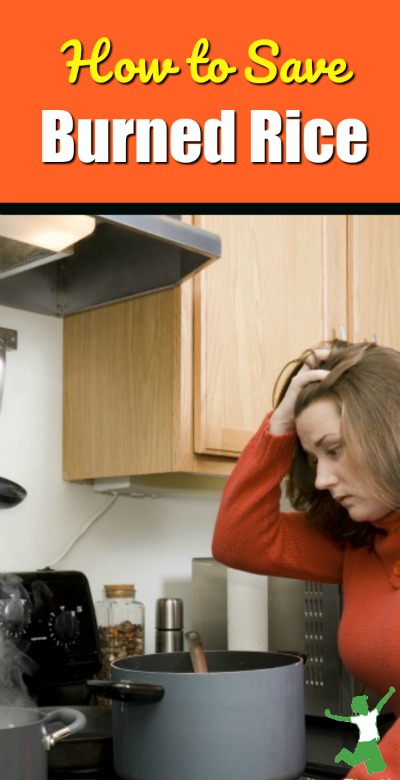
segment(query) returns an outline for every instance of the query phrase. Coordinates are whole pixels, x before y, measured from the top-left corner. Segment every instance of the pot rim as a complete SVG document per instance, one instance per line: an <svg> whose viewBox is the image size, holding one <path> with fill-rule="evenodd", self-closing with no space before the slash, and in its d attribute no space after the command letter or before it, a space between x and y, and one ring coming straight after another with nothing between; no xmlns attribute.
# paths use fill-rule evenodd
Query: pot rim
<svg viewBox="0 0 400 780"><path fill-rule="evenodd" d="M31 722L16 724L11 723L6 726L0 726L0 731L6 731L10 729L26 728L28 726L37 725L45 720L46 716L39 708L31 707L17 707L5 705L0 705L0 714L4 712L21 714L21 713L28 714L35 717Z"/></svg>
<svg viewBox="0 0 400 780"><path fill-rule="evenodd" d="M248 674L274 672L280 669L286 669L298 666L304 666L304 659L300 653L277 651L268 651L210 650L205 652L206 659L218 656L235 656L249 660L260 655L260 665L253 668L207 671L206 676ZM111 665L112 670L127 672L137 672L147 675L167 675L171 677L193 677L200 678L205 676L190 670L181 670L155 669L135 667L136 662L140 664L140 659L146 659L146 665L154 660L159 661L161 656L176 657L188 657L189 653L184 651L171 653L157 653L140 656L129 656L113 661ZM263 666L261 660L263 656L271 661L271 657L278 657L282 660L286 658L286 662L272 666Z"/></svg>

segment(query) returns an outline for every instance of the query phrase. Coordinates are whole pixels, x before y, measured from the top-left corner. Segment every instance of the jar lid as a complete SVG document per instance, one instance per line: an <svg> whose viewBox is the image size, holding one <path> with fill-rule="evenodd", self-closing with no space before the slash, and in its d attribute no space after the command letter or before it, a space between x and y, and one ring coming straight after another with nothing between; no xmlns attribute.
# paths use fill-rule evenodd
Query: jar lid
<svg viewBox="0 0 400 780"><path fill-rule="evenodd" d="M110 585L105 585L104 589L106 597L111 598L120 598L127 597L135 595L135 586L132 584L114 584Z"/></svg>

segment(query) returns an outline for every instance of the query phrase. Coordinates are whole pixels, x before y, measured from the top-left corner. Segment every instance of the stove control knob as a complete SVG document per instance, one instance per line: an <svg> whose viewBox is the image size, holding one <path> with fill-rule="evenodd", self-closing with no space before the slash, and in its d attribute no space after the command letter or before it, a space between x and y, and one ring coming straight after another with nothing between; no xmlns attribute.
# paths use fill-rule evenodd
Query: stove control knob
<svg viewBox="0 0 400 780"><path fill-rule="evenodd" d="M79 621L74 611L64 610L57 614L53 613L50 616L50 636L57 644L67 646L74 643L79 633Z"/></svg>
<svg viewBox="0 0 400 780"><path fill-rule="evenodd" d="M25 632L30 622L31 618L30 608L26 599L14 597L0 600L0 631L8 637L16 639L22 636Z"/></svg>

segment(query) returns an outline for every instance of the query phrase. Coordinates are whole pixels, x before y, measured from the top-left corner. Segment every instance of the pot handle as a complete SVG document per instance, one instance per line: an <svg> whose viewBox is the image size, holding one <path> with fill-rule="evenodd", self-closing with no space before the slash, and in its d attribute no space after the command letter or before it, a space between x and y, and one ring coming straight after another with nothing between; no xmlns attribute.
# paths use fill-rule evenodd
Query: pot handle
<svg viewBox="0 0 400 780"><path fill-rule="evenodd" d="M126 680L122 680L118 682L99 680L90 680L86 682L86 687L93 693L120 702L125 702L140 705L159 702L163 697L165 692L163 686L141 683L133 683Z"/></svg>
<svg viewBox="0 0 400 780"><path fill-rule="evenodd" d="M85 715L80 711L70 708L59 708L48 713L45 717L43 723L46 724L54 722L61 722L65 724L65 727L49 734L45 732L43 739L43 744L48 751L57 742L68 736L84 729L87 721Z"/></svg>

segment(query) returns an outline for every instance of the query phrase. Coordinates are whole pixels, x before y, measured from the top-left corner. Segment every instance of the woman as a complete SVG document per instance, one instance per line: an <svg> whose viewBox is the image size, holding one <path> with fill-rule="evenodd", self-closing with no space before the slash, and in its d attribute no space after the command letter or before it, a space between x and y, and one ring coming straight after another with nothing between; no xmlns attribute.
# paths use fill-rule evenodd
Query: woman
<svg viewBox="0 0 400 780"><path fill-rule="evenodd" d="M227 566L257 573L343 584L344 604L338 638L339 652L348 671L381 697L393 685L392 708L397 718L400 714L400 352L372 344L351 344L335 341L310 350L299 359L285 383L273 412L269 413L245 449L228 481L223 494L213 539L213 556ZM379 780L400 780L400 719L396 721L378 745L388 767L379 774ZM280 512L280 483L288 475L288 496L296 512ZM345 775L356 780L365 780L369 775L364 763Z"/></svg>

